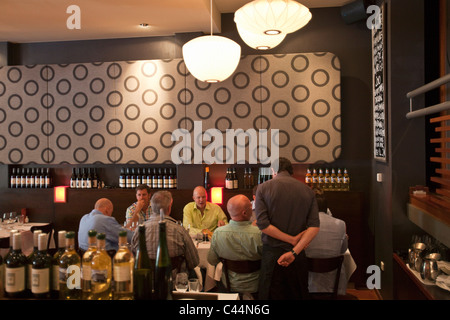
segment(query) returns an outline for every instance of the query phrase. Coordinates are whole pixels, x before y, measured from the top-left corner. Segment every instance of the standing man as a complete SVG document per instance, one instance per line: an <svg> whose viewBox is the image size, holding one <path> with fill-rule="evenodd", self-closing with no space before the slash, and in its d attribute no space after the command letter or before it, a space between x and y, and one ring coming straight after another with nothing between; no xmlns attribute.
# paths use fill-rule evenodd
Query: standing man
<svg viewBox="0 0 450 320"><path fill-rule="evenodd" d="M259 289L259 299L308 299L308 273L307 262L304 249L319 231L320 223L317 203L314 192L307 186L293 177L293 168L291 162L285 158L280 158L278 171L274 178L258 186L255 202L257 225L262 232L263 248Z"/></svg>
<svg viewBox="0 0 450 320"><path fill-rule="evenodd" d="M191 202L186 205L183 210L183 226L186 228L190 228L190 234L193 235L206 232L210 237L215 229L228 223L227 218L221 207L216 204L207 201L207 193L205 187L199 186L193 190L193 198L194 202Z"/></svg>
<svg viewBox="0 0 450 320"><path fill-rule="evenodd" d="M150 192L150 188L144 184L140 184L136 189L136 197L137 201L127 208L126 213L126 228L131 229L133 223L142 223L150 218L151 214L150 198L151 196Z"/></svg>

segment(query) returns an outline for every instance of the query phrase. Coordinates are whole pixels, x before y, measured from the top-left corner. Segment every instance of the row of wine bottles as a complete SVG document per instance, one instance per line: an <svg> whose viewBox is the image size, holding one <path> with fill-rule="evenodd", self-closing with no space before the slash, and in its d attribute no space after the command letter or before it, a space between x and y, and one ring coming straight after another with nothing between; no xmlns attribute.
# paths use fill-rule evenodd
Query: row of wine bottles
<svg viewBox="0 0 450 320"><path fill-rule="evenodd" d="M72 173L70 179L70 188L77 189L98 189L104 187L104 183L97 174L96 168L72 168Z"/></svg>
<svg viewBox="0 0 450 320"><path fill-rule="evenodd" d="M342 171L339 167L337 170L337 174L335 169L333 167L331 170L326 167L324 171L322 168L317 169L313 167L312 171L309 167L305 176L305 183L309 186L313 188L319 188L323 190L330 191L350 191L350 177L346 168Z"/></svg>
<svg viewBox="0 0 450 320"><path fill-rule="evenodd" d="M121 188L132 189L136 188L139 184L144 184L153 189L177 189L177 178L176 169L172 168L122 168L120 173L119 180L119 187Z"/></svg>
<svg viewBox="0 0 450 320"><path fill-rule="evenodd" d="M256 179L251 167L247 168L244 168L244 172L242 182L243 180L243 189L252 189L255 185L255 181L257 181L257 184L260 184L271 179L272 178L271 169L267 167L262 167L258 168L258 175ZM238 177L236 173L236 168L228 168L225 178L225 189L239 189L239 181Z"/></svg>
<svg viewBox="0 0 450 320"><path fill-rule="evenodd" d="M52 176L49 168L17 168L13 167L11 171L10 178L10 188L52 188Z"/></svg>
<svg viewBox="0 0 450 320"><path fill-rule="evenodd" d="M135 258L127 242L127 231L123 230L119 234L119 248L112 258L105 249L105 234L90 230L88 234L89 240L89 248L80 256L75 249L75 232L58 231L58 237L60 245L58 251L51 257L47 252L47 234L37 232L33 234L35 241L34 251L27 257L21 251L21 232L12 231L12 246L4 260L4 279L0 283L4 283L4 292L7 297L14 298L22 298L31 297L39 299L82 300L128 300L171 299L172 285L171 261L168 253L165 228L165 223L160 221L160 235L156 263L151 263L146 249L144 224L139 226L139 245ZM2 259L0 255L0 272L3 268Z"/></svg>

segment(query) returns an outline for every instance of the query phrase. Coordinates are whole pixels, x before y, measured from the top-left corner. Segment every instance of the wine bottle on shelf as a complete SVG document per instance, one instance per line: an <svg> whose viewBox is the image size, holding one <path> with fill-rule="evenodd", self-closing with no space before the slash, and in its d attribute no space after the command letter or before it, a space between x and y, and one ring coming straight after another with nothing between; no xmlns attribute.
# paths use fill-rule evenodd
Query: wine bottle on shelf
<svg viewBox="0 0 450 320"><path fill-rule="evenodd" d="M133 300L133 274L134 258L132 253L129 249L127 241L127 230L123 230L119 232L119 247L113 259L113 277L114 281L113 288L113 300Z"/></svg>
<svg viewBox="0 0 450 320"><path fill-rule="evenodd" d="M16 186L16 168L12 168L12 171L10 177L10 188L15 188Z"/></svg>
<svg viewBox="0 0 450 320"><path fill-rule="evenodd" d="M124 168L121 168L119 178L119 188L125 189L123 188L125 188L125 173Z"/></svg>
<svg viewBox="0 0 450 320"><path fill-rule="evenodd" d="M330 190L336 190L337 188L336 183L337 185L337 177L335 171L335 169L333 168L331 169L330 180Z"/></svg>
<svg viewBox="0 0 450 320"><path fill-rule="evenodd" d="M81 187L82 189L86 189L87 187L87 178L85 170L85 168L82 168L82 172Z"/></svg>
<svg viewBox="0 0 450 320"><path fill-rule="evenodd" d="M210 180L209 167L207 167L209 166L205 167L204 185L204 187L207 191L208 190L211 188Z"/></svg>
<svg viewBox="0 0 450 320"><path fill-rule="evenodd" d="M156 168L153 168L152 171L152 189L157 189L158 187L158 180L157 175Z"/></svg>
<svg viewBox="0 0 450 320"><path fill-rule="evenodd" d="M159 241L157 250L155 272L155 300L172 300L172 270L171 261L168 250L166 232L166 223L164 220L165 216L163 208L160 210L159 233Z"/></svg>
<svg viewBox="0 0 450 320"><path fill-rule="evenodd" d="M136 187L141 184L142 184L142 179L141 172L140 168L137 168L136 171L135 183L135 187Z"/></svg>
<svg viewBox="0 0 450 320"><path fill-rule="evenodd" d="M232 171L233 188L234 189L238 189L238 178L236 172L236 168L233 168Z"/></svg>
<svg viewBox="0 0 450 320"><path fill-rule="evenodd" d="M323 169L321 168L319 168L318 175L318 187L322 189L324 188L324 178Z"/></svg>
<svg viewBox="0 0 450 320"><path fill-rule="evenodd" d="M37 254L38 252L39 235L42 233L42 230L35 230L33 233L33 250L27 257L27 283L26 285L28 293L31 290L32 286L32 276L31 278L32 272L32 262Z"/></svg>
<svg viewBox="0 0 450 320"><path fill-rule="evenodd" d="M56 299L59 298L59 261L60 257L64 254L66 246L65 245L65 241L66 231L62 230L58 232L58 249L55 253L52 258L52 275L51 288L52 292L51 294L52 298Z"/></svg>
<svg viewBox="0 0 450 320"><path fill-rule="evenodd" d="M336 186L337 186L336 190L341 191L343 190L343 176L340 168L337 169L337 173Z"/></svg>
<svg viewBox="0 0 450 320"><path fill-rule="evenodd" d="M136 179L135 168L131 168L130 184L130 188L132 189L136 188Z"/></svg>
<svg viewBox="0 0 450 320"><path fill-rule="evenodd" d="M11 253L5 257L5 292L8 297L13 298L24 298L26 295L26 271L27 261L26 256L22 253L21 246L21 232L16 232L11 235L13 236L12 247Z"/></svg>
<svg viewBox="0 0 450 320"><path fill-rule="evenodd" d="M168 188L170 189L174 189L174 177L172 168L169 168L169 184Z"/></svg>
<svg viewBox="0 0 450 320"><path fill-rule="evenodd" d="M130 189L131 187L131 178L130 169L128 168L126 168L125 184L125 188Z"/></svg>
<svg viewBox="0 0 450 320"><path fill-rule="evenodd" d="M147 168L147 178L146 176L147 186L150 188L152 188L152 173L151 168Z"/></svg>
<svg viewBox="0 0 450 320"><path fill-rule="evenodd" d="M229 168L227 168L227 170L225 178L225 188L228 189L232 189L233 187L233 183L231 173L231 169Z"/></svg>
<svg viewBox="0 0 450 320"><path fill-rule="evenodd" d="M40 168L39 183L40 188L45 188L45 179L44 168Z"/></svg>
<svg viewBox="0 0 450 320"><path fill-rule="evenodd" d="M142 168L141 183L141 184L148 185L147 178L146 168Z"/></svg>
<svg viewBox="0 0 450 320"><path fill-rule="evenodd" d="M157 187L158 189L162 189L163 185L163 181L162 170L161 168L158 168L157 183Z"/></svg>
<svg viewBox="0 0 450 320"><path fill-rule="evenodd" d="M81 284L77 282L76 277L71 277L72 273L75 272L72 268L75 267L81 268L81 259L75 249L75 232L69 230L66 234L66 246L64 254L60 257L59 262L59 291L61 300L79 300L81 297ZM69 276L71 281L69 288L68 286Z"/></svg>
<svg viewBox="0 0 450 320"><path fill-rule="evenodd" d="M162 179L163 181L162 187L163 189L167 189L168 187L168 179L167 168L164 168L163 171Z"/></svg>
<svg viewBox="0 0 450 320"><path fill-rule="evenodd" d="M20 184L20 188L26 188L26 169L24 168L21 169Z"/></svg>
<svg viewBox="0 0 450 320"><path fill-rule="evenodd" d="M97 189L98 187L98 177L96 172L96 168L93 168L92 183L92 187L93 189Z"/></svg>
<svg viewBox="0 0 450 320"><path fill-rule="evenodd" d="M18 168L16 169L15 184L15 188L20 188L21 186L20 187L21 182L21 178L20 169Z"/></svg>
<svg viewBox="0 0 450 320"><path fill-rule="evenodd" d="M252 170L252 168L248 168L248 181L249 183L248 187L249 189L253 189L254 185L254 178Z"/></svg>
<svg viewBox="0 0 450 320"><path fill-rule="evenodd" d="M30 184L30 188L34 188L38 187L36 185L36 170L35 168L31 168Z"/></svg>
<svg viewBox="0 0 450 320"><path fill-rule="evenodd" d="M343 191L349 191L350 189L350 178L348 172L346 168L344 168L343 177L343 188L342 186Z"/></svg>
<svg viewBox="0 0 450 320"><path fill-rule="evenodd" d="M153 283L154 265L151 264L147 251L146 244L145 230L145 226L143 224L138 226L139 242L136 253L135 262L133 270L133 278L134 300L149 300L153 299Z"/></svg>
<svg viewBox="0 0 450 320"><path fill-rule="evenodd" d="M76 188L76 179L75 168L72 168L72 172L70 180L70 188Z"/></svg>
<svg viewBox="0 0 450 320"><path fill-rule="evenodd" d="M97 236L97 251L94 253L91 264L91 278L92 300L112 300L112 260L106 250L106 233L98 233Z"/></svg>
<svg viewBox="0 0 450 320"><path fill-rule="evenodd" d="M32 262L32 270L31 275L32 279L31 284L31 291L34 297L39 298L50 298L50 294L51 268L52 268L51 257L47 252L47 240L48 234L44 233L40 233L38 239L38 251L34 258Z"/></svg>
<svg viewBox="0 0 450 320"><path fill-rule="evenodd" d="M312 185L312 178L311 169L309 168L308 167L306 172L305 179L305 184L309 186L310 188Z"/></svg>
<svg viewBox="0 0 450 320"><path fill-rule="evenodd" d="M331 190L331 176L328 168L325 169L324 182L324 188L322 189L327 190Z"/></svg>
<svg viewBox="0 0 450 320"><path fill-rule="evenodd" d="M173 173L173 189L177 189L177 170L178 169L174 168Z"/></svg>
<svg viewBox="0 0 450 320"><path fill-rule="evenodd" d="M86 177L86 187L87 189L91 189L92 187L92 177L90 168L86 169L88 170Z"/></svg>
<svg viewBox="0 0 450 320"><path fill-rule="evenodd" d="M88 249L86 250L81 258L81 281L82 299L87 300L91 300L91 290L92 292L91 283L91 263L93 256L97 250L97 242L96 238L97 232L94 230L88 230Z"/></svg>
<svg viewBox="0 0 450 320"><path fill-rule="evenodd" d="M52 181L51 172L49 168L46 168L45 177L45 188L51 188L52 186Z"/></svg>
<svg viewBox="0 0 450 320"><path fill-rule="evenodd" d="M317 169L313 168L312 179L312 184L313 188L317 188L319 185L319 181L318 176Z"/></svg>

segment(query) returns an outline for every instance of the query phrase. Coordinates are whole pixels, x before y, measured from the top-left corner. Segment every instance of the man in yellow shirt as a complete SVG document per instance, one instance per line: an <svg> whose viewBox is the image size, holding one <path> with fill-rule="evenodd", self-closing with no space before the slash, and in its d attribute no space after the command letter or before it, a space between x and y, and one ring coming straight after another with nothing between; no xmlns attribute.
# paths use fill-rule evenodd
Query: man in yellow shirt
<svg viewBox="0 0 450 320"><path fill-rule="evenodd" d="M228 224L227 218L220 206L207 201L207 193L204 187L198 185L193 192L193 202L188 203L183 210L183 226L187 229L189 229L189 234L194 235L205 232L211 236L215 229L218 227Z"/></svg>

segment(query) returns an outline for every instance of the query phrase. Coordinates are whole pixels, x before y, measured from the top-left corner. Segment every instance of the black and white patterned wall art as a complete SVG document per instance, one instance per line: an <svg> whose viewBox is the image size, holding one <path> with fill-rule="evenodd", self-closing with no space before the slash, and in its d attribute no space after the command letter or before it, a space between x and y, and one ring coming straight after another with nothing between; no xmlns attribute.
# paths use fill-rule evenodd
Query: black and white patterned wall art
<svg viewBox="0 0 450 320"><path fill-rule="evenodd" d="M279 129L279 154L295 162L312 163L320 161L331 162L339 157L341 150L340 60L332 53L301 53L281 55L255 55L243 56L237 69L231 77L221 83L209 84L198 81L188 72L182 59L110 62L56 65L11 66L0 68L0 162L7 164L20 164L35 163L39 164L146 163L171 163L171 150L180 142L170 140L173 132L180 128L187 129L193 135L194 121L201 121L203 132L213 127L223 131L227 129L267 129L269 134L272 129ZM204 149L210 142L200 141ZM225 145L225 132L222 139Z"/></svg>

